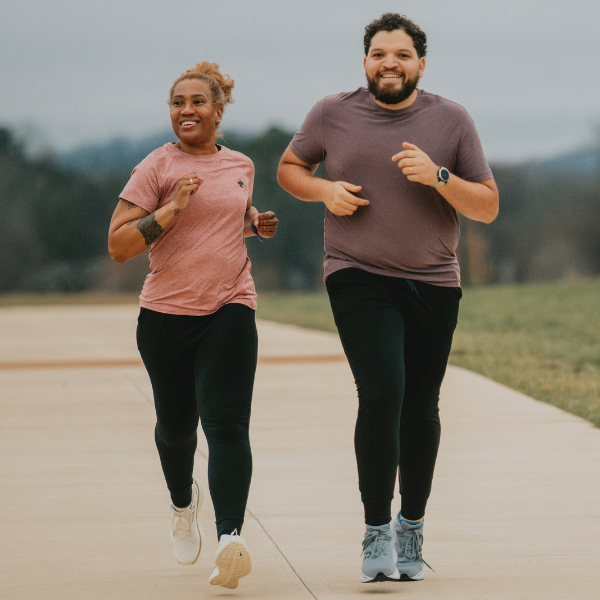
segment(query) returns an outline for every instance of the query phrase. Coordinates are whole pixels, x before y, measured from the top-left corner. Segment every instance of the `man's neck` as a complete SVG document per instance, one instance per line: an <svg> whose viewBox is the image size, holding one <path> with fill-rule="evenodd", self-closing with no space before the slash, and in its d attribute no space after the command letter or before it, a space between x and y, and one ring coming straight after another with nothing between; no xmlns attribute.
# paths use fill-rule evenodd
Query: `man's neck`
<svg viewBox="0 0 600 600"><path fill-rule="evenodd" d="M415 89L410 96L401 102L396 104L387 104L377 100L373 95L372 97L376 104L383 108L391 110L399 110L407 108L415 102L418 96L419 90Z"/></svg>

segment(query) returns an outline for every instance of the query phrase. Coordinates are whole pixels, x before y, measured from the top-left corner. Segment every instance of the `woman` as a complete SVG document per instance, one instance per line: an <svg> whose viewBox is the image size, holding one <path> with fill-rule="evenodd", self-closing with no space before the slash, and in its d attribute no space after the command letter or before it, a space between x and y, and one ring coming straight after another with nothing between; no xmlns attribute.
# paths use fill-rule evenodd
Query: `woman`
<svg viewBox="0 0 600 600"><path fill-rule="evenodd" d="M250 158L214 143L226 103L232 103L233 80L221 74L217 64L203 62L182 74L173 84L169 99L171 123L179 142L156 149L134 169L115 210L109 230L109 253L119 264L138 255L150 246L150 272L143 287L137 334L138 347L152 383L157 419L155 438L172 503L171 547L178 563L193 564L199 557L205 537L196 517L204 496L201 486L192 476L199 418L209 446L208 481L215 512L219 543L210 583L233 589L251 569L250 553L241 533L251 477L252 461L248 434L251 402L257 356L257 338L255 322L256 296L244 239L254 233L265 238L274 237L278 222L273 211L260 214L252 205L254 169Z"/></svg>

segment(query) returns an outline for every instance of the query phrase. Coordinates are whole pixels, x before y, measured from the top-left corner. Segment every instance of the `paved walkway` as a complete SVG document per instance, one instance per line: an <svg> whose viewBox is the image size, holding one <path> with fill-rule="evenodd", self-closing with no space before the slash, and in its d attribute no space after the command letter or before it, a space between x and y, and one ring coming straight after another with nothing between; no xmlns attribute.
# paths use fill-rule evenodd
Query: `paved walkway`
<svg viewBox="0 0 600 600"><path fill-rule="evenodd" d="M168 498L153 441L154 421L150 386L134 345L137 308L129 306L0 309L0 596L3 600L186 599L233 597L261 600L348 599L378 595L443 600L490 599L598 600L600 596L600 430L579 419L461 369L450 368L442 392L442 445L426 523L425 558L437 570L418 583L364 585L357 582L363 529L353 453L353 427L356 403L352 377L335 336L264 322L260 324L260 352L251 431L255 468L244 535L251 548L255 571L234 591L208 586L216 540L209 497L200 514L209 543L198 563L190 568L177 565L170 552ZM202 442L197 454L196 475L206 486L206 445Z"/></svg>

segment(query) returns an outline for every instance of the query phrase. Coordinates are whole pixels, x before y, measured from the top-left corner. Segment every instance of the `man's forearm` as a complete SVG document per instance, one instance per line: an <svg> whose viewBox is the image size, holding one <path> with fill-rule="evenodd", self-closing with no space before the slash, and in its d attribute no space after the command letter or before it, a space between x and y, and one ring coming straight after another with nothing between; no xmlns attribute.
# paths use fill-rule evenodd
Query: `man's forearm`
<svg viewBox="0 0 600 600"><path fill-rule="evenodd" d="M325 202L326 197L330 194L329 187L331 182L315 176L310 168L288 163L282 163L279 168L277 179L280 186L293 196L303 201L316 202Z"/></svg>
<svg viewBox="0 0 600 600"><path fill-rule="evenodd" d="M452 174L449 181L446 185L436 189L444 199L455 208L456 211L468 218L486 223L490 223L495 219L498 214L499 207L497 190L493 180L483 183L475 183L464 180Z"/></svg>

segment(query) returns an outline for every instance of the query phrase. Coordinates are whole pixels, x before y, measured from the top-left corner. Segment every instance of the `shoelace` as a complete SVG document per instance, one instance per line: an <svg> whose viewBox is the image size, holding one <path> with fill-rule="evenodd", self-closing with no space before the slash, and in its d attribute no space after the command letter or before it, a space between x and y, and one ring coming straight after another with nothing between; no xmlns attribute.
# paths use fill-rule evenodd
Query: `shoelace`
<svg viewBox="0 0 600 600"><path fill-rule="evenodd" d="M368 530L362 543L363 549L363 554L368 557L377 558L381 553L385 554L387 550L389 543L391 540L391 532L383 532L375 530Z"/></svg>
<svg viewBox="0 0 600 600"><path fill-rule="evenodd" d="M184 513L189 511L189 517L190 521L194 518L194 514L196 509L196 506L194 502L194 498L192 495L192 501L190 505L182 513L174 509L174 519L172 523L172 530L176 536L182 534L186 536L191 536L191 531L189 522L186 518L182 516Z"/></svg>
<svg viewBox="0 0 600 600"><path fill-rule="evenodd" d="M178 514L176 514L172 524L172 528L176 536L180 535L191 536L191 531L189 523L187 519Z"/></svg>
<svg viewBox="0 0 600 600"><path fill-rule="evenodd" d="M403 554L410 560L419 560L427 566L431 570L435 572L422 557L421 550L423 539L422 532L418 530L411 530L403 529L400 544L402 547L403 539L407 539L404 545Z"/></svg>

